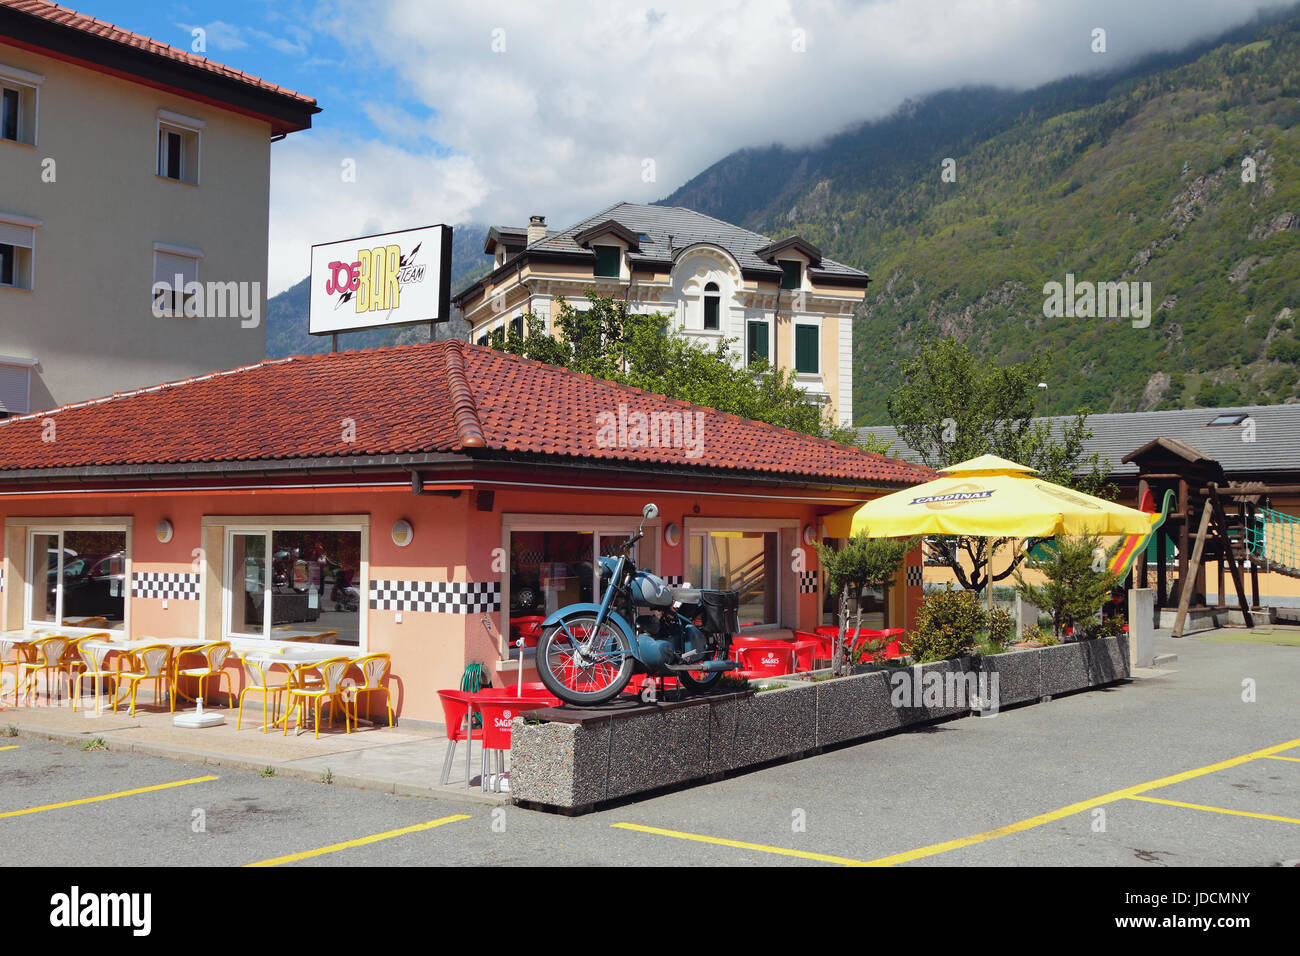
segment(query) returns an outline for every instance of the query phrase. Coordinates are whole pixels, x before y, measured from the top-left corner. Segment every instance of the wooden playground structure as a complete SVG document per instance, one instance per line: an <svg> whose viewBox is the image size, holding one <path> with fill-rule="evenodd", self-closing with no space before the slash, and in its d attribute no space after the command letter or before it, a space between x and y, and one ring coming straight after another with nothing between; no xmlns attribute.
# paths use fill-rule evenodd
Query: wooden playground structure
<svg viewBox="0 0 1300 956"><path fill-rule="evenodd" d="M1272 508L1272 496L1300 495L1300 485L1229 481L1220 463L1183 442L1159 437L1122 459L1139 467L1138 496L1160 502L1171 493L1172 505L1162 525L1153 532L1156 559L1152 570L1145 547L1139 555L1133 570L1135 581L1150 587L1153 571L1157 611L1176 606L1172 637L1181 638L1190 612L1233 609L1226 602L1225 582L1230 577L1245 627L1253 628L1258 616L1268 621L1271 612L1260 604L1259 575L1262 571L1300 579L1300 518ZM1217 563L1217 604L1208 605L1206 579L1208 567ZM1249 601L1245 581L1247 572L1250 578Z"/></svg>

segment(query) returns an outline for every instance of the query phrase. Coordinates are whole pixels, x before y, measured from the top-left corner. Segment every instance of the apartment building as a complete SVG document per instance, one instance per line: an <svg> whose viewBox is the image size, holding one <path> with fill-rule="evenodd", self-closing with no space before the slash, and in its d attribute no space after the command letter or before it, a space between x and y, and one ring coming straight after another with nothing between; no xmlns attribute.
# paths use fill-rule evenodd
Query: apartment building
<svg viewBox="0 0 1300 956"><path fill-rule="evenodd" d="M544 217L535 216L528 227L491 227L483 251L494 258L493 271L453 298L471 329L472 342L485 343L493 331L511 326L523 333L526 313L539 317L550 332L556 296L581 309L587 305L587 289L626 300L634 313L667 313L679 331L704 343L726 338L736 341L737 361L761 360L794 372L796 383L825 406L829 420L849 425L852 412L852 319L870 281L867 274L823 256L813 244L795 235L779 241L686 208L620 203L562 231L548 231Z"/></svg>
<svg viewBox="0 0 1300 956"><path fill-rule="evenodd" d="M0 416L10 416L264 359L270 151L272 142L310 127L316 100L254 76L42 0L0 0Z"/></svg>

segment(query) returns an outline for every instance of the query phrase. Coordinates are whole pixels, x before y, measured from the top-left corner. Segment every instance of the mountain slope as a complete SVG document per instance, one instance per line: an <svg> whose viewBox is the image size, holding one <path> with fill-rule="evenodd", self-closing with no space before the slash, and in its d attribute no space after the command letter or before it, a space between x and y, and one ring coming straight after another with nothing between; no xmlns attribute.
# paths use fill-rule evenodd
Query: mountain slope
<svg viewBox="0 0 1300 956"><path fill-rule="evenodd" d="M309 277L269 299L267 305L267 358L276 358L291 355L329 352L332 344L329 336L313 336L308 333ZM451 275L453 294L488 271L491 262L482 252L487 228L476 223L453 227ZM428 326L410 326L349 333L340 336L340 348L349 350L429 341ZM467 327L457 314L452 321L438 326L437 338L465 338Z"/></svg>
<svg viewBox="0 0 1300 956"><path fill-rule="evenodd" d="M1045 413L1064 413L1086 405L1096 412L1296 400L1300 350L1291 310L1300 311L1300 102L1300 17L1258 23L1181 54L1148 61L1123 73L1070 79L1018 95L989 90L955 90L909 106L889 120L852 129L810 150L749 150L727 157L664 201L694 206L778 237L798 232L836 258L869 271L875 281L854 330L855 420L862 425L886 421L885 398L904 361L926 337L952 333L983 358L1003 363L1041 356L1047 361ZM1151 282L1151 325L1137 329L1128 318L1045 317L1044 284L1065 281L1068 272L1078 280ZM955 159L956 182L941 180L941 162ZM1253 164L1254 182L1242 182L1245 158Z"/></svg>

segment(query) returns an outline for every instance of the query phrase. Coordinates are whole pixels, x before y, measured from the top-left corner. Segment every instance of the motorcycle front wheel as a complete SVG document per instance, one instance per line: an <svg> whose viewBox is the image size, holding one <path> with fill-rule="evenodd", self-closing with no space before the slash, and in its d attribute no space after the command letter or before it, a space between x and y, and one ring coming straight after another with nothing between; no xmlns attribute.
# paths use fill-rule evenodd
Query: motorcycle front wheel
<svg viewBox="0 0 1300 956"><path fill-rule="evenodd" d="M630 642L621 629L607 620L597 626L596 615L586 614L568 618L541 633L536 650L536 666L541 681L552 694L569 703L580 705L599 704L614 698L623 690L631 676L634 664Z"/></svg>

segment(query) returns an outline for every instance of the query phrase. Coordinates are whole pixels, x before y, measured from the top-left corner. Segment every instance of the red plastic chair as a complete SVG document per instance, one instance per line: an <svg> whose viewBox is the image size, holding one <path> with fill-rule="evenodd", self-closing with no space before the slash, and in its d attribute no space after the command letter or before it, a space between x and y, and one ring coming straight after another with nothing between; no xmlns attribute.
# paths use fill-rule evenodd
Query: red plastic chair
<svg viewBox="0 0 1300 956"><path fill-rule="evenodd" d="M457 742L465 741L466 747L466 789L470 787L470 759L471 741L484 739L482 728L472 728L471 718L474 707L474 695L463 691L440 691L438 693L442 705L448 742L448 749L445 756L440 784L446 786Z"/></svg>
<svg viewBox="0 0 1300 956"><path fill-rule="evenodd" d="M748 680L781 676L794 673L796 665L796 651L793 643L770 641L762 644L747 644L738 649L739 658L742 665L741 676Z"/></svg>
<svg viewBox="0 0 1300 956"><path fill-rule="evenodd" d="M632 675L624 689L623 694L640 695L646 683L651 682L657 685L660 678L651 676L644 673L637 673ZM667 676L663 677L663 687L665 691L679 687L680 683L676 677Z"/></svg>
<svg viewBox="0 0 1300 956"><path fill-rule="evenodd" d="M541 633L541 626L546 619L544 616L529 615L510 618L510 647L516 647L518 640L522 635L525 647L536 647Z"/></svg>
<svg viewBox="0 0 1300 956"><path fill-rule="evenodd" d="M488 790L490 776L492 792L497 792L501 778L505 773L505 753L511 749L511 727L514 717L524 712L546 708L551 705L547 701L526 697L490 697L483 700L481 691L475 706L482 716L482 790ZM499 768L496 772L488 773L489 755L495 753Z"/></svg>
<svg viewBox="0 0 1300 956"><path fill-rule="evenodd" d="M796 672L807 672L815 669L815 660L821 657L822 645L821 640L796 640L793 645L796 659Z"/></svg>

